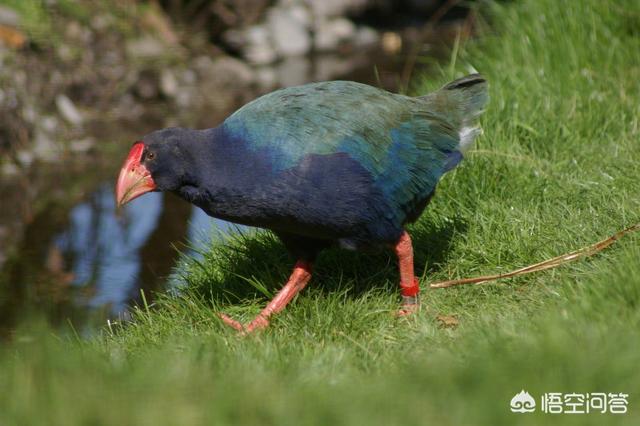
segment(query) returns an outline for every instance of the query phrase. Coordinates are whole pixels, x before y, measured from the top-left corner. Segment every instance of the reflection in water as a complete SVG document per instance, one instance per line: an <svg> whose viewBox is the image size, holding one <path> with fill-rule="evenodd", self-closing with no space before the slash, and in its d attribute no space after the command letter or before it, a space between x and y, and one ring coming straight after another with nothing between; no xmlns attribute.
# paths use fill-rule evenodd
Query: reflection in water
<svg viewBox="0 0 640 426"><path fill-rule="evenodd" d="M71 286L90 288L89 297L80 297L75 303L95 307L108 306L111 316L120 316L139 295L140 289L145 290L145 297L151 297L154 290L158 290L158 277L165 277L169 274L178 254L173 245L183 240L185 234L190 248L186 250L187 254L197 256L197 252L210 242L213 226L221 233L229 233L234 231L238 225L209 217L202 210L172 196L159 193L150 193L124 206L123 211L117 215L113 187L110 182L104 184L84 202L80 203L70 211L68 228L53 238L53 250L61 253L66 262Z"/></svg>
<svg viewBox="0 0 640 426"><path fill-rule="evenodd" d="M91 306L109 305L113 314L121 313L135 292L137 281L141 266L141 249L157 225L163 206L163 196L158 193L149 194L124 207L124 221L116 218L114 194L110 185L104 184L87 201L76 206L70 211L70 221L68 229L54 238L54 246L62 252L65 258L71 260L72 286L94 286L94 294L87 303Z"/></svg>
<svg viewBox="0 0 640 426"><path fill-rule="evenodd" d="M6 263L0 275L0 335L12 332L21 317L34 313L43 314L55 325L64 325L70 322L81 335L90 334L108 318L126 318L129 307L138 302L142 291L149 302L154 293L163 289L181 251L190 256L195 256L210 244L212 236L233 233L239 226L220 220L211 218L200 209L171 194L149 193L124 206L121 212L116 212L113 180L98 184L94 191L69 207L66 197L51 202L25 226L25 237L17 250L18 255Z"/></svg>
<svg viewBox="0 0 640 426"><path fill-rule="evenodd" d="M223 234L229 234L234 232L239 229L247 229L248 227L231 223L220 219L212 218L199 208L193 207L189 223L189 227L187 235L187 240L193 244L194 248L201 248L206 246L211 240L212 229L215 229Z"/></svg>

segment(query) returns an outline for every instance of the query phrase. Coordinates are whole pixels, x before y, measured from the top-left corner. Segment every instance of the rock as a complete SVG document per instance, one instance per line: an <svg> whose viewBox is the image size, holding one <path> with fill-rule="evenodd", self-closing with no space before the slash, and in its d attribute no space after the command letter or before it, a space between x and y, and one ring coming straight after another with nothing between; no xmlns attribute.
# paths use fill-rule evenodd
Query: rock
<svg viewBox="0 0 640 426"><path fill-rule="evenodd" d="M20 170L20 168L15 164L12 162L6 161L1 164L0 170L0 174L4 175L5 176L13 176L19 174Z"/></svg>
<svg viewBox="0 0 640 426"><path fill-rule="evenodd" d="M206 55L202 55L195 58L192 62L192 67L196 72L197 76L203 77L204 76L208 76L214 72L214 63L212 58Z"/></svg>
<svg viewBox="0 0 640 426"><path fill-rule="evenodd" d="M0 5L0 24L16 28L18 28L20 24L21 19L19 14L13 9L7 6Z"/></svg>
<svg viewBox="0 0 640 426"><path fill-rule="evenodd" d="M114 24L114 20L113 16L109 14L103 13L104 14L99 14L95 16L91 19L91 27L98 31L103 31L107 29Z"/></svg>
<svg viewBox="0 0 640 426"><path fill-rule="evenodd" d="M229 56L225 56L213 59L207 56L200 56L194 60L194 68L204 84L212 85L229 90L234 88L247 86L253 82L253 72L245 63Z"/></svg>
<svg viewBox="0 0 640 426"><path fill-rule="evenodd" d="M256 25L245 30L242 34L244 42L243 53L245 58L254 64L268 64L274 62L277 58L277 54L271 42L269 32L265 26L261 25Z"/></svg>
<svg viewBox="0 0 640 426"><path fill-rule="evenodd" d="M367 46L371 46L379 42L380 37L376 30L370 27L364 26L358 27L358 28L353 40L354 41L354 45L363 47Z"/></svg>
<svg viewBox="0 0 640 426"><path fill-rule="evenodd" d="M28 168L33 162L35 158L34 154L30 151L24 150L20 150L16 152L16 158L17 160L23 168Z"/></svg>
<svg viewBox="0 0 640 426"><path fill-rule="evenodd" d="M32 162L36 158L45 161L55 161L59 160L61 152L60 146L57 145L49 135L40 129L36 129L34 138L34 142L30 153ZM27 168L30 163L23 163Z"/></svg>
<svg viewBox="0 0 640 426"><path fill-rule="evenodd" d="M82 43L87 44L92 40L93 34L90 30L79 23L75 21L72 21L67 24L65 32L66 40L75 41Z"/></svg>
<svg viewBox="0 0 640 426"><path fill-rule="evenodd" d="M148 100L157 98L159 93L159 80L158 76L154 70L147 69L140 72L139 76L134 88L135 92L140 98Z"/></svg>
<svg viewBox="0 0 640 426"><path fill-rule="evenodd" d="M184 88L178 92L175 98L175 101L178 106L182 108L188 108L192 106L194 102L196 96L195 91L191 88Z"/></svg>
<svg viewBox="0 0 640 426"><path fill-rule="evenodd" d="M167 69L163 69L160 76L160 88L163 95L167 97L172 98L177 94L178 90L178 84L177 79L173 71Z"/></svg>
<svg viewBox="0 0 640 426"><path fill-rule="evenodd" d="M67 62L73 60L73 59L76 54L76 52L69 45L60 43L62 44L55 46L55 49L58 56L61 60Z"/></svg>
<svg viewBox="0 0 640 426"><path fill-rule="evenodd" d="M58 130L58 120L53 116L44 116L39 120L40 126L43 130L50 134L55 134Z"/></svg>
<svg viewBox="0 0 640 426"><path fill-rule="evenodd" d="M36 123L36 122L39 118L39 116L33 104L29 103L25 103L25 104L22 109L22 117L26 122L31 123Z"/></svg>
<svg viewBox="0 0 640 426"><path fill-rule="evenodd" d="M339 39L344 40L350 39L355 33L356 28L352 21L345 18L336 18L330 22L330 29Z"/></svg>
<svg viewBox="0 0 640 426"><path fill-rule="evenodd" d="M92 137L88 137L83 139L77 140L70 142L69 147L70 150L75 153L86 153L92 149L95 145L95 141Z"/></svg>
<svg viewBox="0 0 640 426"><path fill-rule="evenodd" d="M179 81L181 85L190 85L195 84L197 80L197 76L195 72L191 69L184 69L179 75Z"/></svg>
<svg viewBox="0 0 640 426"><path fill-rule="evenodd" d="M127 65L123 63L124 61L122 57L116 52L107 52L100 57L99 70L99 75L106 79L113 81L123 81L127 73Z"/></svg>
<svg viewBox="0 0 640 426"><path fill-rule="evenodd" d="M328 21L321 21L316 24L314 42L316 49L320 51L328 51L335 50L342 43L350 41L356 33L356 28L352 21L345 18L338 18Z"/></svg>
<svg viewBox="0 0 640 426"><path fill-rule="evenodd" d="M181 106L191 105L194 109L203 108L214 108L218 110L226 110L230 105L234 105L242 95L246 93L248 88L254 84L254 74L248 65L236 59L226 56L212 58L208 56L200 56L193 61L193 68L197 76L197 81L194 85L182 86L176 98L176 103Z"/></svg>
<svg viewBox="0 0 640 426"><path fill-rule="evenodd" d="M58 110L64 119L70 123L74 125L80 125L84 119L73 103L67 96L63 94L56 95L55 102Z"/></svg>
<svg viewBox="0 0 640 426"><path fill-rule="evenodd" d="M288 8L275 8L269 11L267 19L267 26L273 39L275 49L278 55L283 57L303 55L310 51L312 45L309 30L310 19L305 9L301 7L292 7Z"/></svg>
<svg viewBox="0 0 640 426"><path fill-rule="evenodd" d="M224 32L223 37L225 43L231 47L238 50L242 50L247 41L248 32L251 28L255 28L256 26L248 27L242 30L236 29L231 29Z"/></svg>
<svg viewBox="0 0 640 426"><path fill-rule="evenodd" d="M313 20L310 11L305 6L299 5L293 5L288 8L288 12L291 16L294 19L302 25L308 30L312 25Z"/></svg>
<svg viewBox="0 0 640 426"><path fill-rule="evenodd" d="M245 86L251 84L254 79L253 71L247 64L237 59L227 56L217 58L214 62L212 71L223 84L232 84Z"/></svg>
<svg viewBox="0 0 640 426"><path fill-rule="evenodd" d="M164 56L166 53L165 45L159 40L149 36L146 36L141 38L128 41L126 45L126 49L128 56L138 59L155 59Z"/></svg>
<svg viewBox="0 0 640 426"><path fill-rule="evenodd" d="M130 120L132 120L142 115L145 109L141 104L137 102L133 95L129 93L124 93L119 99L118 106L114 109L120 117Z"/></svg>
<svg viewBox="0 0 640 426"><path fill-rule="evenodd" d="M322 52L335 50L338 46L340 41L338 37L332 32L326 23L320 23L316 28L314 35L314 46L316 50Z"/></svg>

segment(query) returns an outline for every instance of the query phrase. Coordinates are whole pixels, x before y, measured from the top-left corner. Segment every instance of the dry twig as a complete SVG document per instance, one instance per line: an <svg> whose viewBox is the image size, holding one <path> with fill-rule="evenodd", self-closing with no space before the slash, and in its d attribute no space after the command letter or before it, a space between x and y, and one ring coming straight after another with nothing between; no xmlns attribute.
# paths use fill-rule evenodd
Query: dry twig
<svg viewBox="0 0 640 426"><path fill-rule="evenodd" d="M640 223L639 223L618 232L611 236L594 244L566 254L531 265L506 273L469 278L443 281L437 282L430 284L430 288L444 288L466 284L480 284L504 278L508 278L553 268L560 266L583 257L593 256L611 245L619 239L627 234L640 230Z"/></svg>

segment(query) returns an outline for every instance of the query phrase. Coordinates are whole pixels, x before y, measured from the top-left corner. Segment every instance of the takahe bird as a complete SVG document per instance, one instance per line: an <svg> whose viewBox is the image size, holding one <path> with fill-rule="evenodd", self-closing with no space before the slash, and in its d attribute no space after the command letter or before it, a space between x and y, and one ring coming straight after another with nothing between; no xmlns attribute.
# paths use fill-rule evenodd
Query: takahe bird
<svg viewBox="0 0 640 426"><path fill-rule="evenodd" d="M240 331L247 332L268 326L270 316L282 310L311 278L311 266L320 250L335 244L350 250L382 245L393 247L398 258L403 304L399 314L408 314L418 307L419 282L414 275L412 242L404 227L418 218L429 202L442 175L456 166L480 130L476 122L487 101L487 82L480 74L474 74L454 81L427 96L411 97L395 94L363 84L345 81L320 82L278 90L258 98L238 110L217 127L204 130L169 128L150 133L134 144L119 174L116 189L117 205L122 205L149 191L171 191L202 209L210 216L241 224L271 229L298 260L287 283L259 315L247 327L221 313L224 322Z"/></svg>

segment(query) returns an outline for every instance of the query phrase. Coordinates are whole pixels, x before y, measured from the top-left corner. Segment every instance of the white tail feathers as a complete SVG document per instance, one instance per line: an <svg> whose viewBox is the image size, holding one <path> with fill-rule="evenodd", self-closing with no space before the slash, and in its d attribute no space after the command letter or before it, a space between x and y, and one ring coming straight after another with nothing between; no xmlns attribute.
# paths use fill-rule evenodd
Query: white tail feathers
<svg viewBox="0 0 640 426"><path fill-rule="evenodd" d="M457 132L460 138L458 149L463 155L469 150L475 139L482 131L477 120L484 110L488 100L488 83L481 74L472 74L451 82L434 92L419 98L428 104L428 108L450 129Z"/></svg>
<svg viewBox="0 0 640 426"><path fill-rule="evenodd" d="M437 92L448 100L448 113L452 123L459 128L459 134L460 140L459 149L463 154L472 146L474 139L483 132L476 122L481 115L488 100L487 82L481 74L472 74L450 82Z"/></svg>
<svg viewBox="0 0 640 426"><path fill-rule="evenodd" d="M476 137L482 133L482 129L478 126L473 127L464 127L459 131L459 135L460 139L459 148L460 152L464 155L471 147Z"/></svg>

